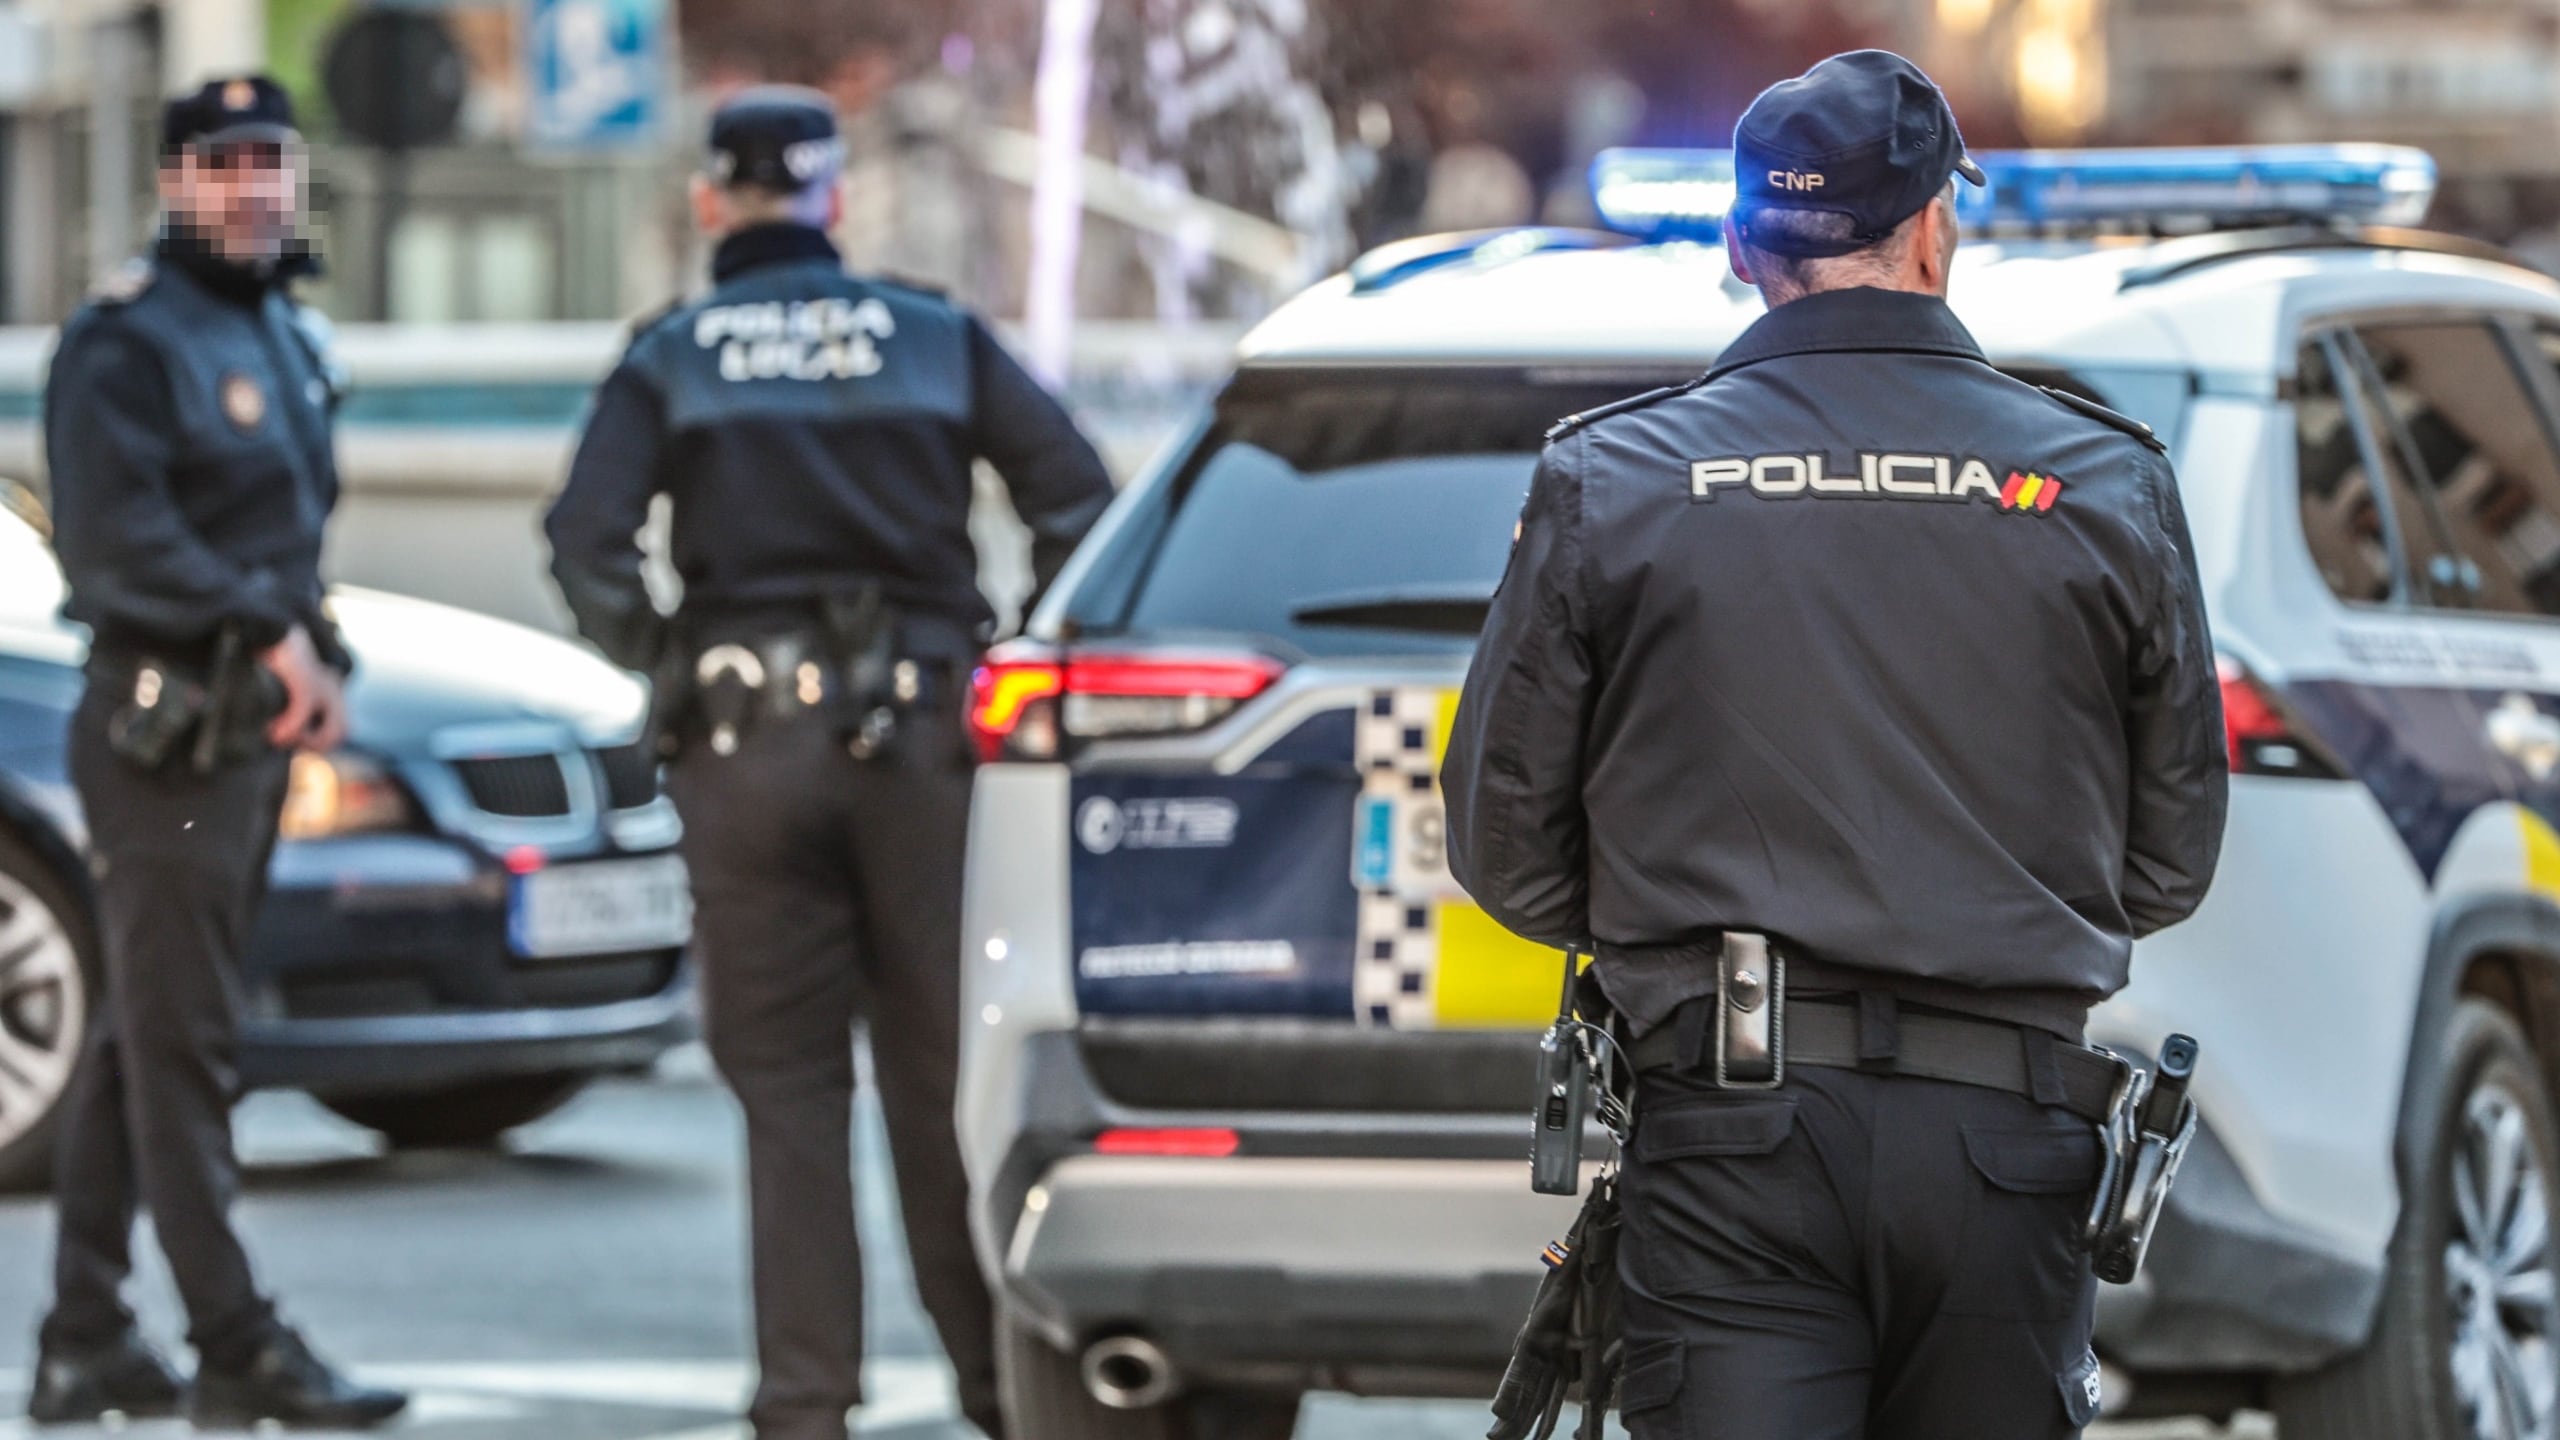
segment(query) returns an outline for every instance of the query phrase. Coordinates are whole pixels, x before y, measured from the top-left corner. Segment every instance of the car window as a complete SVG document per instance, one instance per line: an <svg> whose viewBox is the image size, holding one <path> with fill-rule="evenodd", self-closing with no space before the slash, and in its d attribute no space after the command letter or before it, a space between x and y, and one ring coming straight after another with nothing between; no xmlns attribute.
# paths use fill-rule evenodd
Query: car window
<svg viewBox="0 0 2560 1440"><path fill-rule="evenodd" d="M2391 597L2395 584L2389 535L2364 458L2371 446L2360 438L2325 346L2313 341L2302 349L2296 398L2297 464L2301 525L2317 569L2334 594L2350 603L2382 603Z"/></svg>
<svg viewBox="0 0 2560 1440"><path fill-rule="evenodd" d="M1067 617L1079 634L1239 636L1313 657L1467 651L1501 575L1546 429L1558 418L1635 394L1679 376L1545 377L1509 372L1472 374L1444 369L1430 372L1246 372L1221 399L1192 456L1126 522L1067 603Z"/></svg>
<svg viewBox="0 0 2560 1440"><path fill-rule="evenodd" d="M2543 416L2502 335L2485 322L2443 321L2361 326L2356 332L2372 362L2386 444L2403 453L2429 491L2460 559L2456 600L2478 608L2508 613L2560 615L2560 469Z"/></svg>

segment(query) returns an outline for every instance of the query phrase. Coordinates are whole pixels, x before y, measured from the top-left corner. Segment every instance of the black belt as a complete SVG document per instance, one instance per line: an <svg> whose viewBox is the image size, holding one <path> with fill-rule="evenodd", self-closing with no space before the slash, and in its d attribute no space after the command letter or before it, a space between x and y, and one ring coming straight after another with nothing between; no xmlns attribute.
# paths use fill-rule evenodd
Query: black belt
<svg viewBox="0 0 2560 1440"><path fill-rule="evenodd" d="M2016 1093L2098 1123L2108 1119L2127 1068L2118 1058L2032 1028L1953 1016L1902 1011L1895 1017L1895 1043L1888 1058L1873 1057L1862 1043L1861 1011L1855 1002L1790 998L1783 1017L1784 1064L1846 1069L1959 1083ZM1680 1015L1624 1047L1630 1063L1639 1071L1682 1070Z"/></svg>

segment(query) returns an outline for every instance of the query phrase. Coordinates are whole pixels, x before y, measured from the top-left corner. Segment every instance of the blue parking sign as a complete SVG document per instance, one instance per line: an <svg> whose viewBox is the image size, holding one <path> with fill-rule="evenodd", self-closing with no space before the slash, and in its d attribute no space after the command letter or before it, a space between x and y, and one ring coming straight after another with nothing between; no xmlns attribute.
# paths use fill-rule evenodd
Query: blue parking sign
<svg viewBox="0 0 2560 1440"><path fill-rule="evenodd" d="M654 139L664 102L668 0L527 0L524 54L530 99L528 137L536 145L565 148L605 148L642 144Z"/></svg>

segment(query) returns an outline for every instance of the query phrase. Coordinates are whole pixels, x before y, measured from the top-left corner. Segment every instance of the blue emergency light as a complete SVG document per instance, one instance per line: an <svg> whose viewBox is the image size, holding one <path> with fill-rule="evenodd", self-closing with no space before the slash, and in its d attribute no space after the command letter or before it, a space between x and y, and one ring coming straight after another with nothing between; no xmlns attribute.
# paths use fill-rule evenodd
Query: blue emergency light
<svg viewBox="0 0 2560 1440"><path fill-rule="evenodd" d="M1990 183L1985 188L1956 184L1959 219L1977 230L2127 229L2178 231L2309 220L2386 225L2415 225L2427 210L2436 186L2436 163L2421 149L2374 144L2245 147L1999 151L1975 154ZM1608 227L1650 240L1716 240L1736 194L1731 150L1624 150L1605 151L1594 163L1592 179L1596 207Z"/></svg>

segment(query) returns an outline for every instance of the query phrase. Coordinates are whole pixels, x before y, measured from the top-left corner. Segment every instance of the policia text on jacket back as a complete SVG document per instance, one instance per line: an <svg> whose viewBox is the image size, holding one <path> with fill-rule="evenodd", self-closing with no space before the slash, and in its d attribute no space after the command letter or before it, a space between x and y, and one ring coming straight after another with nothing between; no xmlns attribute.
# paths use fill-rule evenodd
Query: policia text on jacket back
<svg viewBox="0 0 2560 1440"><path fill-rule="evenodd" d="M1523 936L1595 948L1594 979L1640 1074L1624 1171L1622 1412L1635 1440L2039 1440L2076 1434L2097 1408L2091 1261L2079 1242L2102 1170L2103 1058L2081 1043L2087 1008L2124 985L2132 939L2182 919L2200 902L2218 857L2226 788L2214 667L2178 492L2162 448L2137 424L1991 369L1943 300L1954 245L1953 180L1978 179L1938 90L1905 60L1860 51L1765 92L1740 123L1732 262L1772 305L1699 382L1560 424L1544 456L1458 712L1445 773L1453 871L1492 915ZM1758 1064L1739 1040L1757 1023L1777 1054Z"/></svg>
<svg viewBox="0 0 2560 1440"><path fill-rule="evenodd" d="M845 274L821 227L834 221L840 153L834 116L813 92L766 88L741 94L713 119L710 174L695 187L702 220L720 240L711 294L644 327L602 392L549 527L557 576L584 633L621 664L654 672L693 881L710 1050L747 1114L760 1381L751 1416L764 1440L839 1440L859 1394L860 1284L850 1186L851 1023L866 1016L919 1288L959 1375L963 1412L991 1436L999 1433L988 1298L966 1234L964 1175L953 1129L958 1037L960 888L972 769L961 700L992 615L978 592L968 522L974 460L993 462L1034 534L1034 572L1045 583L1110 499L1108 473L1057 404L965 313L931 294ZM650 607L634 536L657 493L673 498L672 555L685 595L672 621Z"/></svg>
<svg viewBox="0 0 2560 1440"><path fill-rule="evenodd" d="M140 1417L179 1409L179 1385L136 1332L121 1296L138 1204L148 1208L180 1291L201 1363L189 1408L199 1424L240 1427L264 1419L345 1427L388 1420L403 1398L350 1386L313 1357L257 1288L227 1214L238 1182L229 1126L240 953L259 904L293 749L329 750L344 737L341 676L349 664L321 607L321 530L337 498L328 369L310 323L284 291L304 259L296 244L302 159L285 93L261 77L214 82L166 108L160 181L167 222L155 250L67 323L46 384L44 426L68 616L93 628L87 690L73 717L69 765L87 819L106 977L102 1013L66 1101L56 1183L61 1219L54 1308L45 1323L30 1413L39 1421L87 1421L108 1410Z"/></svg>

